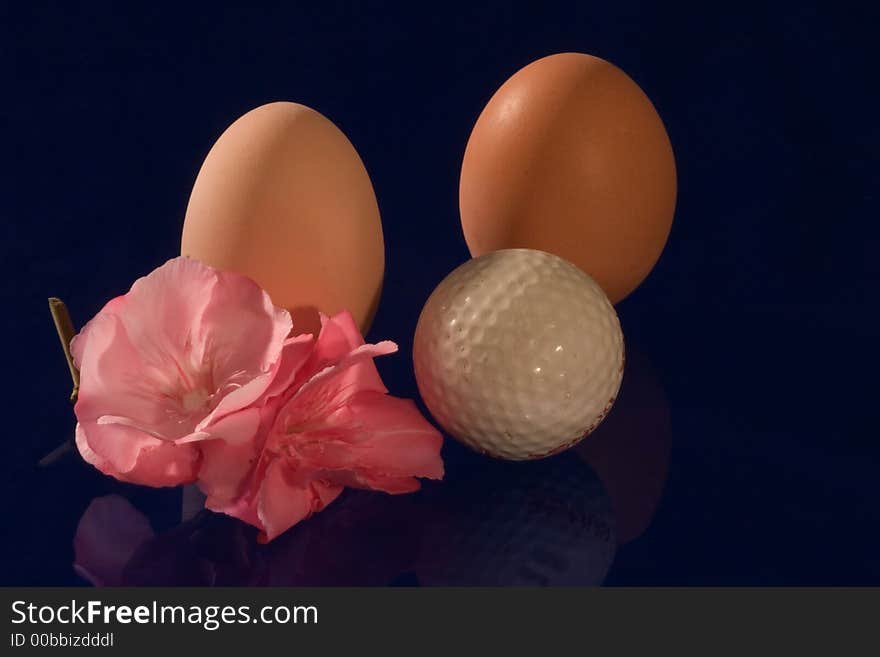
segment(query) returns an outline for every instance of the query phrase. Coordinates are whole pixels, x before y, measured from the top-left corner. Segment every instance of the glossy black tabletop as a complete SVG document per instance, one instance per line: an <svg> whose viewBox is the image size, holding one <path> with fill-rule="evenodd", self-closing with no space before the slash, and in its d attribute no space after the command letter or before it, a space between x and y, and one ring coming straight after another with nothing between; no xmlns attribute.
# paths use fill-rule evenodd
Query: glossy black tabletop
<svg viewBox="0 0 880 657"><path fill-rule="evenodd" d="M324 3L271 10L158 11L6 8L0 24L6 127L2 153L4 412L2 584L661 585L795 585L880 584L880 446L877 427L878 131L876 9L751 3L719 8L636 2L581 2L347 11ZM418 312L436 283L468 257L457 214L458 173L468 133L485 101L505 78L537 56L568 50L594 53L621 65L652 98L668 129L679 173L678 207L667 249L647 282L617 307L626 340L627 362L621 394L606 422L575 449L542 461L510 464L475 455L449 438L444 446L447 477L405 497L354 490L268 545L258 545L254 528L202 510L195 489L149 489L116 482L85 464L73 450L41 468L37 461L70 437L74 426L68 374L45 302L50 295L64 298L79 325L133 281L176 254L188 194L203 157L223 128L244 111L270 100L293 100L317 107L342 127L365 160L379 200L386 240L386 280L379 310L368 339L397 341L401 351L376 362L387 386L396 396L418 398L409 352Z"/></svg>

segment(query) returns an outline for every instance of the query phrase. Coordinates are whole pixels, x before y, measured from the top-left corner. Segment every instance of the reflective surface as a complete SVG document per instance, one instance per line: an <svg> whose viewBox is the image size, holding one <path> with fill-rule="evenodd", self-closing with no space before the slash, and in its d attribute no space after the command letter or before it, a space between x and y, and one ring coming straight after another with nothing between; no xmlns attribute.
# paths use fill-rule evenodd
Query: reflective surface
<svg viewBox="0 0 880 657"><path fill-rule="evenodd" d="M600 585L609 570L617 544L609 498L587 464L570 454L538 464L518 465L484 462L465 464L442 486L432 486L418 495L394 497L351 489L324 511L266 545L257 545L255 531L235 520L202 511L163 532L153 532L147 516L117 493L93 499L80 519L74 541L74 569L83 579L96 585L445 585Z"/></svg>
<svg viewBox="0 0 880 657"><path fill-rule="evenodd" d="M601 585L609 575L618 548L646 531L661 501L669 459L669 411L659 380L644 355L632 346L618 403L605 423L577 449L533 462L505 462L474 454L451 440L446 444L447 476L443 482L428 482L417 494L397 496L351 489L329 507L265 546L257 544L255 530L236 520L203 510L201 493L190 485L175 495L114 484L111 492L91 498L78 521L70 543L53 546L58 556L73 551L72 570L83 582L98 585L453 585L528 586ZM81 467L73 453L67 457Z"/></svg>
<svg viewBox="0 0 880 657"><path fill-rule="evenodd" d="M87 584L74 570L74 538L93 501L111 494L128 500L97 513L145 516L141 521L101 521L79 535L93 556L79 565L94 577L229 582L246 580L413 584L490 577L510 583L599 580L610 554L598 528L609 499L618 540L604 585L807 585L880 584L880 444L877 439L878 297L880 102L876 85L878 7L871 3L664 3L618 2L472 3L468 6L421 5L403 13L350 2L344 13L320 4L284 3L262 12L230 8L208 14L181 4L172 17L119 3L100 12L9 2L0 24L7 130L4 139L0 293L3 297L3 452L0 461L0 584ZM199 166L225 127L249 108L281 98L320 109L351 139L369 171L384 222L386 269L381 302L368 339L398 341L400 352L377 363L392 394L417 398L410 352L418 313L436 284L469 257L458 217L458 183L468 134L493 91L519 68L541 56L565 50L593 53L618 64L645 91L662 117L675 153L680 191L669 241L651 275L617 307L630 361L640 351L646 368L626 370L620 400L599 430L577 451L521 476L470 454L450 439L444 451L449 480L411 497L390 498L357 493L265 548L254 546L251 530L219 517L181 518L181 491L142 489L108 480L71 454L46 469L36 463L73 432L69 377L45 303L50 294L65 299L78 326L179 249L183 217Z"/></svg>
<svg viewBox="0 0 880 657"><path fill-rule="evenodd" d="M631 343L618 402L598 430L575 448L545 460L512 463L476 455L450 438L444 448L448 476L442 483L428 482L417 494L398 496L351 489L326 509L265 546L256 544L256 530L235 520L203 510L197 488L153 490L121 484L96 473L71 452L52 466L34 471L49 524L36 515L28 519L39 533L20 535L18 546L29 546L32 560L11 575L15 582L107 585L587 585L755 582L760 578L784 583L813 559L840 556L841 524L857 536L859 519L877 518L876 508L837 505L848 493L830 487L834 474L824 452L814 449L812 467L797 469L784 461L786 444L768 436L766 444L737 445L738 451L752 450L752 462L725 463L723 457L732 439L746 435L728 419L707 416L707 410L675 406L658 370L640 347ZM849 543L845 549L853 560L821 561L821 568L807 571L807 580L839 582L876 577L876 561L868 546ZM788 488L786 509L774 509L765 494L779 491L778 482ZM786 550L764 572L759 569L769 551Z"/></svg>

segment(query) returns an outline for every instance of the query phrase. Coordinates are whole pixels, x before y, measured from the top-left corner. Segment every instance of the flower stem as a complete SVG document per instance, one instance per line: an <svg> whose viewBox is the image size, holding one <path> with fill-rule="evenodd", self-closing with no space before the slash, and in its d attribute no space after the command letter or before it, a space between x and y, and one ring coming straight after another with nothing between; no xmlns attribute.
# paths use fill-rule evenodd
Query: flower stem
<svg viewBox="0 0 880 657"><path fill-rule="evenodd" d="M38 461L38 466L44 468L53 465L74 450L74 444L72 440L67 440L47 454Z"/></svg>
<svg viewBox="0 0 880 657"><path fill-rule="evenodd" d="M74 363L70 350L70 343L76 332L66 306L60 299L53 297L48 300L49 306L55 325L69 368L73 384L73 388L70 399L72 403L76 403L79 387L79 372Z"/></svg>
<svg viewBox="0 0 880 657"><path fill-rule="evenodd" d="M60 299L53 297L48 299L49 307L69 368L73 384L73 388L70 399L73 404L77 401L79 387L79 372L73 360L70 350L70 343L76 332L66 306ZM43 457L38 463L38 467L50 467L74 450L74 440L68 439Z"/></svg>

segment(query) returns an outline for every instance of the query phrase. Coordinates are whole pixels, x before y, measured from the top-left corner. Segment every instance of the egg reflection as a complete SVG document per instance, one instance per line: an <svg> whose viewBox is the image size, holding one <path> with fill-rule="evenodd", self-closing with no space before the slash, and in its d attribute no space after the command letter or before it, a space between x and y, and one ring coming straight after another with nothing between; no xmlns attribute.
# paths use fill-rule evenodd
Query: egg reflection
<svg viewBox="0 0 880 657"><path fill-rule="evenodd" d="M662 498L668 472L672 435L670 410L660 378L647 357L637 346L629 344L622 385L612 410L596 431L576 446L573 451L587 462L598 474L610 496L615 514L619 545L624 545L639 537L648 529Z"/></svg>

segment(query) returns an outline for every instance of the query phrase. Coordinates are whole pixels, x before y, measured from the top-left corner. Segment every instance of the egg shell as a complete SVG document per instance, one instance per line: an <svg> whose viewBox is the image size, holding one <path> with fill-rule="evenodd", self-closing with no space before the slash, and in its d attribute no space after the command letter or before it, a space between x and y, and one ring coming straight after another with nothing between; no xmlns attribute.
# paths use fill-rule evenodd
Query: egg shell
<svg viewBox="0 0 880 657"><path fill-rule="evenodd" d="M573 262L597 281L614 304L632 292L654 267L668 238L676 202L676 172L672 147L661 120L647 95L621 70L600 58L578 53L562 53L537 60L517 72L499 88L479 116L466 147L460 179L460 212L465 238L473 257L504 248L529 248L551 252Z"/></svg>
<svg viewBox="0 0 880 657"><path fill-rule="evenodd" d="M215 267L244 273L265 288L276 305L292 311L295 333L316 332L320 326L317 311L331 315L349 309L364 334L369 328L379 301L384 273L384 242L378 205L368 173L353 145L329 119L305 106L283 101L260 106L235 121L217 140L202 165L190 197L182 233L181 252Z"/></svg>

